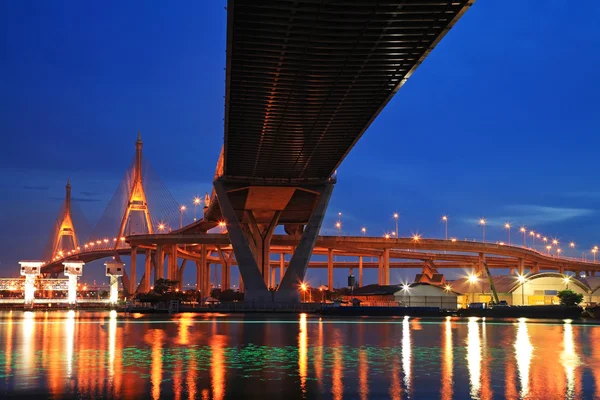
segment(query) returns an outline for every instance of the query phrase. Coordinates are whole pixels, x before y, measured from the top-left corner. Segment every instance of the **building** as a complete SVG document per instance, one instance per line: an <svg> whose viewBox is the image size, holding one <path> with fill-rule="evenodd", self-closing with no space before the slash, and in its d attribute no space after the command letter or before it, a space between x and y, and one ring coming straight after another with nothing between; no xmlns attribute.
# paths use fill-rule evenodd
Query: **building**
<svg viewBox="0 0 600 400"><path fill-rule="evenodd" d="M541 272L520 278L515 275L496 276L492 277L494 285L500 301L504 300L510 305L530 305L559 304L558 292L567 288L584 295L584 303L591 302L600 303L600 277L585 277L569 276L553 272ZM459 304L464 307L473 302L492 302L492 293L488 279L484 276L472 280L468 278L459 279L448 283L454 291L460 294L459 299Z"/></svg>
<svg viewBox="0 0 600 400"><path fill-rule="evenodd" d="M438 307L442 309L457 309L459 304L459 294L448 287L441 287L437 285L426 283L416 283L402 286L394 295L395 300L401 305L415 307Z"/></svg>
<svg viewBox="0 0 600 400"><path fill-rule="evenodd" d="M416 275L415 279L415 283L427 283L438 286L443 287L447 284L443 274L439 273L435 267L432 261L426 261L422 269L422 272Z"/></svg>
<svg viewBox="0 0 600 400"><path fill-rule="evenodd" d="M351 295L346 295L342 296L342 301L348 303L352 303L355 299L359 301L361 306L397 306L399 305L394 295L402 287L399 285L391 285L385 286L383 285L374 284L355 289Z"/></svg>

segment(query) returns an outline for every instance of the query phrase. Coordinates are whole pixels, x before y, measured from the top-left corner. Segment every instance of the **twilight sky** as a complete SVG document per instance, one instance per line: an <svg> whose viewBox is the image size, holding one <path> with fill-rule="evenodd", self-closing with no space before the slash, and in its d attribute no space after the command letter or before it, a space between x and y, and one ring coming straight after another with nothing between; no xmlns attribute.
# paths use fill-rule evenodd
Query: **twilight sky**
<svg viewBox="0 0 600 400"><path fill-rule="evenodd" d="M579 255L600 242L600 194L597 163L600 93L600 3L590 0L571 7L569 0L522 0L518 5L495 1L478 1L461 19L378 117L341 166L323 232L333 234L338 212L342 212L343 234L358 235L364 225L372 236L393 230L392 212L400 212L399 234L419 233L428 237L443 237L442 214L448 214L450 237L480 239L479 217L487 218L486 240L506 240L505 222L526 226L563 242L576 241L576 252L564 247L567 255ZM16 275L19 259L39 259L61 205L66 180L70 176L75 200L91 226L99 219L133 157L137 130L142 131L145 155L177 201L189 205L193 196L209 191L223 136L226 1L130 2L24 1L0 2L0 109L0 174L2 185L0 200L0 275ZM392 271L392 282L414 278L414 271ZM84 281L102 278L99 269L84 274ZM325 274L309 272L311 282L326 281ZM336 283L342 283L347 271L336 271ZM375 281L375 271L365 279ZM520 237L513 228L513 242Z"/></svg>

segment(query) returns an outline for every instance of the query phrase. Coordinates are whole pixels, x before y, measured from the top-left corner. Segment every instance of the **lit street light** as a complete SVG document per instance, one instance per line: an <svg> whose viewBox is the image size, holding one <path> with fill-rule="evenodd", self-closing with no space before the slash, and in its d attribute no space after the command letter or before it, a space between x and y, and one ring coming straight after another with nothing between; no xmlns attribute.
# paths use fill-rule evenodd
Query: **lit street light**
<svg viewBox="0 0 600 400"><path fill-rule="evenodd" d="M532 248L536 249L535 248L535 233L532 229L529 233L531 237L532 235Z"/></svg>
<svg viewBox="0 0 600 400"><path fill-rule="evenodd" d="M163 224L162 222L158 224L158 230L162 232L164 232L165 228L166 228L164 222Z"/></svg>
<svg viewBox="0 0 600 400"><path fill-rule="evenodd" d="M593 261L595 264L596 260L596 252L598 251L597 247L595 247L591 250L593 254Z"/></svg>
<svg viewBox="0 0 600 400"><path fill-rule="evenodd" d="M341 236L341 222L339 221L335 223L335 227L337 228L338 232L338 236Z"/></svg>
<svg viewBox="0 0 600 400"><path fill-rule="evenodd" d="M302 290L304 295L303 296L303 302L306 302L306 297L307 285L304 283L302 283L301 286L301 290Z"/></svg>
<svg viewBox="0 0 600 400"><path fill-rule="evenodd" d="M566 289L568 289L568 285L570 281L570 277L567 275L566 274L563 280L566 286Z"/></svg>
<svg viewBox="0 0 600 400"><path fill-rule="evenodd" d="M560 257L560 254L562 250L561 248L557 248L556 250L557 254L557 257Z"/></svg>
<svg viewBox="0 0 600 400"><path fill-rule="evenodd" d="M483 240L481 241L485 242L485 230L486 220L484 218L480 218L479 223L482 227L482 236Z"/></svg>
<svg viewBox="0 0 600 400"><path fill-rule="evenodd" d="M398 237L398 224L399 214L394 212L393 217L395 220L395 236Z"/></svg>
<svg viewBox="0 0 600 400"><path fill-rule="evenodd" d="M510 223L505 223L505 225L504 226L506 230L507 228L508 234L508 243L509 247L511 245L510 232L511 227Z"/></svg>
<svg viewBox="0 0 600 400"><path fill-rule="evenodd" d="M445 224L445 240L448 240L448 218L445 214L443 217L442 215L442 220Z"/></svg>
<svg viewBox="0 0 600 400"><path fill-rule="evenodd" d="M575 242L570 242L569 245L570 248L573 249L575 248ZM574 253L574 257L575 255L577 253Z"/></svg>
<svg viewBox="0 0 600 400"><path fill-rule="evenodd" d="M520 229L520 232L523 233L524 243L524 247L528 247L526 245L526 232L527 232L525 227L523 225Z"/></svg>
<svg viewBox="0 0 600 400"><path fill-rule="evenodd" d="M180 230L182 227L182 217L183 213L186 209L186 206L185 205L181 205L180 210Z"/></svg>
<svg viewBox="0 0 600 400"><path fill-rule="evenodd" d="M547 245L546 247L547 251L547 254L550 255L550 250L552 246L551 245Z"/></svg>
<svg viewBox="0 0 600 400"><path fill-rule="evenodd" d="M362 227L361 230L363 234L363 236L366 236L366 231L367 231L366 227Z"/></svg>
<svg viewBox="0 0 600 400"><path fill-rule="evenodd" d="M197 213L196 215L197 206L201 203L201 199L197 196L193 199L194 209L194 221L198 220L197 219Z"/></svg>

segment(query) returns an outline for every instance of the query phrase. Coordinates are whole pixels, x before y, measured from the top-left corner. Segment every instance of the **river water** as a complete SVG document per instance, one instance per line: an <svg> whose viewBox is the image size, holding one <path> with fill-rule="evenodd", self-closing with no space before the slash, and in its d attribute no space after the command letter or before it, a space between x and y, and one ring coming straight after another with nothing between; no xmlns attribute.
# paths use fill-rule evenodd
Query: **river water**
<svg viewBox="0 0 600 400"><path fill-rule="evenodd" d="M251 398L394 399L420 398L464 399L518 398L541 399L566 398L600 398L600 326L575 324L569 321L541 322L525 321L484 321L478 318L431 320L412 318L374 319L370 318L338 319L309 316L177 314L173 317L66 311L42 312L0 312L0 398L32 396L44 398L63 398L67 397L213 399Z"/></svg>

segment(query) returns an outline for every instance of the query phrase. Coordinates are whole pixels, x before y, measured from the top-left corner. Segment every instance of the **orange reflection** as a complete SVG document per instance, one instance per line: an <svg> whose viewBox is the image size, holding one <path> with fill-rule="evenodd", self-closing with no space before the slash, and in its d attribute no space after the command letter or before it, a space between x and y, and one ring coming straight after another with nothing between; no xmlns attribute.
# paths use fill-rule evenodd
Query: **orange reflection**
<svg viewBox="0 0 600 400"><path fill-rule="evenodd" d="M151 370L152 398L155 400L160 398L160 387L162 380L162 376L163 372L162 367L162 348L164 335L165 335L163 331L159 329L153 329L148 332L150 335L152 349L151 354Z"/></svg>
<svg viewBox="0 0 600 400"><path fill-rule="evenodd" d="M187 385L188 393L189 400L196 399L197 388L196 387L196 370L197 364L195 354L191 353L189 358L189 362L186 381Z"/></svg>
<svg viewBox="0 0 600 400"><path fill-rule="evenodd" d="M314 363L315 373L319 388L319 391L322 392L323 390L323 323L321 319L319 319L318 330L318 346L314 350Z"/></svg>
<svg viewBox="0 0 600 400"><path fill-rule="evenodd" d="M301 391L305 396L306 394L307 365L307 358L308 354L307 347L307 317L305 313L301 313L299 323L298 348L298 365L300 381Z"/></svg>
<svg viewBox="0 0 600 400"><path fill-rule="evenodd" d="M564 326L563 343L563 351L561 355L561 359L565 372L567 387L566 398L572 399L573 398L579 398L579 391L578 378L576 375L576 369L581 363L578 355L577 354L573 332L573 327L570 322L565 322Z"/></svg>
<svg viewBox="0 0 600 400"><path fill-rule="evenodd" d="M224 397L226 383L225 380L225 352L224 350L227 342L227 338L225 335L213 334L210 345L212 354L211 361L211 375L213 399L216 400L222 400Z"/></svg>
<svg viewBox="0 0 600 400"><path fill-rule="evenodd" d="M182 366L183 368L181 357L178 357L175 362L173 374L173 394L175 400L180 400L183 387L182 380Z"/></svg>
<svg viewBox="0 0 600 400"><path fill-rule="evenodd" d="M390 387L388 391L391 400L400 400L402 395L402 389L400 377L400 362L397 356L395 355L392 361L391 376L391 380Z"/></svg>
<svg viewBox="0 0 600 400"><path fill-rule="evenodd" d="M489 374L490 370L490 358L487 353L488 349L487 342L487 328L485 318L482 318L481 328L482 334L482 339L481 343L482 354L481 377L481 399L483 400L492 399L493 393L491 386L491 379Z"/></svg>
<svg viewBox="0 0 600 400"><path fill-rule="evenodd" d="M466 355L470 381L470 396L473 398L479 398L479 396L481 385L481 345L479 333L479 326L477 322L478 318L476 317L469 317L467 327L468 325L467 342L467 355Z"/></svg>
<svg viewBox="0 0 600 400"><path fill-rule="evenodd" d="M453 395L453 352L452 329L452 323L450 317L447 317L444 325L444 343L442 359L442 371L441 394L442 399L447 400L452 399Z"/></svg>
<svg viewBox="0 0 600 400"><path fill-rule="evenodd" d="M186 345L190 343L190 334L189 329L193 324L194 321L191 313L182 313L178 324L179 336L178 334L179 339L178 343Z"/></svg>
<svg viewBox="0 0 600 400"><path fill-rule="evenodd" d="M368 355L366 349L359 349L358 362L359 384L359 392L361 400L364 400L368 399L369 390L368 375L369 371L368 362Z"/></svg>

